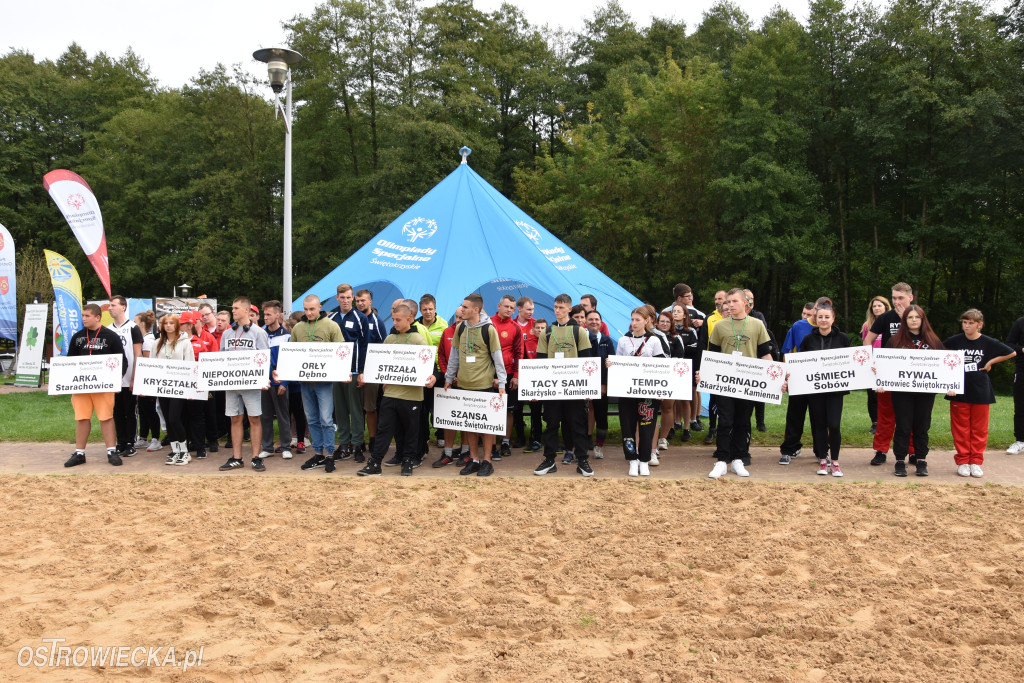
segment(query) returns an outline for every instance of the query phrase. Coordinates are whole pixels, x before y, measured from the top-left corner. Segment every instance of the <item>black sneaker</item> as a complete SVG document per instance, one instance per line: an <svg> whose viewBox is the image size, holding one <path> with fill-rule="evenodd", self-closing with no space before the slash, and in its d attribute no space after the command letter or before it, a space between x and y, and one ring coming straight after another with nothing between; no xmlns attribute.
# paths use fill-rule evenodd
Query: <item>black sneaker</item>
<svg viewBox="0 0 1024 683"><path fill-rule="evenodd" d="M219 450L218 440L212 440L207 445L207 451L211 453L217 453Z"/></svg>
<svg viewBox="0 0 1024 683"><path fill-rule="evenodd" d="M877 429L877 422L873 422L869 431L869 433L873 435L876 433Z"/></svg>
<svg viewBox="0 0 1024 683"><path fill-rule="evenodd" d="M704 444L709 445L715 443L716 433L716 429L709 429L708 433L704 440Z"/></svg>
<svg viewBox="0 0 1024 683"><path fill-rule="evenodd" d="M665 438L669 441L670 441L674 438L676 430L675 426L671 427Z"/></svg>
<svg viewBox="0 0 1024 683"><path fill-rule="evenodd" d="M366 462L366 448L364 444L360 444L354 451L354 462L358 463L362 463Z"/></svg>
<svg viewBox="0 0 1024 683"><path fill-rule="evenodd" d="M441 458L431 464L433 468L440 468L448 465L453 463L456 459L451 455L447 455L443 454Z"/></svg>
<svg viewBox="0 0 1024 683"><path fill-rule="evenodd" d="M756 425L756 427L757 431L762 432L767 432L768 430L766 424L762 422Z"/></svg>
<svg viewBox="0 0 1024 683"><path fill-rule="evenodd" d="M113 466L122 466L123 463L121 458L115 450L111 449L107 451L108 463Z"/></svg>
<svg viewBox="0 0 1024 683"><path fill-rule="evenodd" d="M481 463L478 461L470 460L459 472L460 475L467 475L475 473L480 470Z"/></svg>
<svg viewBox="0 0 1024 683"><path fill-rule="evenodd" d="M134 445L126 445L123 449L118 450L118 455L122 457L132 457L136 455L137 451Z"/></svg>
<svg viewBox="0 0 1024 683"><path fill-rule="evenodd" d="M402 462L401 467L401 476L412 476L413 474L414 467L411 461L407 460Z"/></svg>
<svg viewBox="0 0 1024 683"><path fill-rule="evenodd" d="M494 468L492 463L488 461L482 461L479 465L477 473L477 477L485 477L489 476L494 473Z"/></svg>
<svg viewBox="0 0 1024 683"><path fill-rule="evenodd" d="M907 459L909 464L914 465L918 462L917 455L915 454L909 454Z"/></svg>
<svg viewBox="0 0 1024 683"><path fill-rule="evenodd" d="M335 460L332 456L331 458L325 458L324 465L325 473L333 473L336 468L335 464Z"/></svg>
<svg viewBox="0 0 1024 683"><path fill-rule="evenodd" d="M397 454L388 460L383 463L384 465L389 467L398 466L402 465L402 460Z"/></svg>
<svg viewBox="0 0 1024 683"><path fill-rule="evenodd" d="M227 451L233 449L233 443L231 439L230 438L225 442L224 447Z"/></svg>
<svg viewBox="0 0 1024 683"><path fill-rule="evenodd" d="M263 461L265 459L258 457L256 457L251 459L251 465L253 470L259 472L263 472L266 468Z"/></svg>
<svg viewBox="0 0 1024 683"><path fill-rule="evenodd" d="M352 454L348 451L348 447L345 445L338 445L334 451L332 457L333 460L345 460L350 458Z"/></svg>
<svg viewBox="0 0 1024 683"><path fill-rule="evenodd" d="M784 466L788 466L791 462L791 455L787 453L781 453L778 464Z"/></svg>
<svg viewBox="0 0 1024 683"><path fill-rule="evenodd" d="M219 468L222 471L227 471L236 469L244 467L244 463L242 459L238 459L231 457Z"/></svg>
<svg viewBox="0 0 1024 683"><path fill-rule="evenodd" d="M503 441L499 449L499 454L503 457L507 457L511 456L511 446L509 442L505 442Z"/></svg>
<svg viewBox="0 0 1024 683"><path fill-rule="evenodd" d="M196 455L196 459L206 459L207 457L207 453L206 449L202 448L201 448L197 450Z"/></svg>
<svg viewBox="0 0 1024 683"><path fill-rule="evenodd" d="M564 456L562 460L562 465L569 465L575 462L575 456L573 451L566 451Z"/></svg>
<svg viewBox="0 0 1024 683"><path fill-rule="evenodd" d="M550 473L557 472L557 468L553 457L549 458L545 458L538 467L534 470L534 474L540 476Z"/></svg>
<svg viewBox="0 0 1024 683"><path fill-rule="evenodd" d="M699 432L704 430L704 426L702 422L698 419L690 422L690 430Z"/></svg>
<svg viewBox="0 0 1024 683"><path fill-rule="evenodd" d="M589 464L589 458L580 458L577 464L577 472L585 477L590 477L594 476L594 471Z"/></svg>
<svg viewBox="0 0 1024 683"><path fill-rule="evenodd" d="M875 451L874 457L871 460L869 464L873 466L878 466L884 464L886 461L887 456L886 453L879 451Z"/></svg>
<svg viewBox="0 0 1024 683"><path fill-rule="evenodd" d="M927 462L924 460L916 460L915 464L916 468L916 476L923 477L929 475L927 467Z"/></svg>
<svg viewBox="0 0 1024 683"><path fill-rule="evenodd" d="M300 466L300 470L307 470L322 467L324 467L326 459L322 454L315 454Z"/></svg>
<svg viewBox="0 0 1024 683"><path fill-rule="evenodd" d="M363 468L357 471L357 476L380 476L382 472L380 463L372 459Z"/></svg>
<svg viewBox="0 0 1024 683"><path fill-rule="evenodd" d="M243 443L247 443L250 442L250 434L247 430L243 435Z"/></svg>
<svg viewBox="0 0 1024 683"><path fill-rule="evenodd" d="M537 441L532 441L528 447L524 448L524 453L531 453L541 451L543 447L541 443Z"/></svg>
<svg viewBox="0 0 1024 683"><path fill-rule="evenodd" d="M690 429L683 429L681 437L681 442L686 442L690 441L692 437Z"/></svg>
<svg viewBox="0 0 1024 683"><path fill-rule="evenodd" d="M907 471L905 462L901 460L897 460L895 464L895 468L894 472L895 476L900 477L907 477Z"/></svg>
<svg viewBox="0 0 1024 683"><path fill-rule="evenodd" d="M84 464L86 463L86 458L85 454L75 451L71 456L64 464L64 467L68 468Z"/></svg>
<svg viewBox="0 0 1024 683"><path fill-rule="evenodd" d="M412 467L414 468L418 468L422 465L423 461L423 457L416 457L411 460Z"/></svg>

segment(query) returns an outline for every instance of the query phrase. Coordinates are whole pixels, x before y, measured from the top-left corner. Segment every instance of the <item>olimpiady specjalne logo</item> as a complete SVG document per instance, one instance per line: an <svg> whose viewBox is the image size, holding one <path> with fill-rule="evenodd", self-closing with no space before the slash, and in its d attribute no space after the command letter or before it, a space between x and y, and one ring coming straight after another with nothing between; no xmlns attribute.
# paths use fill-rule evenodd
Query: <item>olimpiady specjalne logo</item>
<svg viewBox="0 0 1024 683"><path fill-rule="evenodd" d="M254 355L253 361L256 366L260 368L267 363L267 354L261 352Z"/></svg>
<svg viewBox="0 0 1024 683"><path fill-rule="evenodd" d="M418 357L421 363L427 363L431 361L433 354L430 349L423 349L419 352Z"/></svg>
<svg viewBox="0 0 1024 683"><path fill-rule="evenodd" d="M403 236L410 242L414 242L418 239L428 239L436 233L438 226L437 222L432 219L426 219L422 217L417 217L405 223L401 231Z"/></svg>
<svg viewBox="0 0 1024 683"><path fill-rule="evenodd" d="M864 349L859 349L853 353L852 360L862 367L870 360L871 356L870 352Z"/></svg>
<svg viewBox="0 0 1024 683"><path fill-rule="evenodd" d="M349 354L349 347L344 345L340 345L337 349L335 353L339 359L344 360Z"/></svg>
<svg viewBox="0 0 1024 683"><path fill-rule="evenodd" d="M943 359L943 363L951 370L955 370L961 363L961 358L959 354L953 353L948 353Z"/></svg>
<svg viewBox="0 0 1024 683"><path fill-rule="evenodd" d="M687 375L689 371L689 365L681 361L677 361L673 366L673 370L679 377L683 377Z"/></svg>
<svg viewBox="0 0 1024 683"><path fill-rule="evenodd" d="M499 412L504 406L504 399L500 395L496 395L490 399L489 404L493 412Z"/></svg>
<svg viewBox="0 0 1024 683"><path fill-rule="evenodd" d="M771 380L777 380L782 377L783 369L781 365L775 363L771 363L767 368L766 373Z"/></svg>
<svg viewBox="0 0 1024 683"><path fill-rule="evenodd" d="M82 209L85 205L86 201L82 194L76 192L68 195L66 202L69 207L77 211Z"/></svg>
<svg viewBox="0 0 1024 683"><path fill-rule="evenodd" d="M582 366L583 371L589 376L592 376L593 374L599 367L597 362L592 360L587 360Z"/></svg>
<svg viewBox="0 0 1024 683"><path fill-rule="evenodd" d="M541 236L539 232L535 227L524 221L518 220L514 222L520 229L526 237L536 244L539 242Z"/></svg>
<svg viewBox="0 0 1024 683"><path fill-rule="evenodd" d="M113 358L108 359L105 364L110 370L114 370L118 367L120 363L120 359L115 357L111 357Z"/></svg>

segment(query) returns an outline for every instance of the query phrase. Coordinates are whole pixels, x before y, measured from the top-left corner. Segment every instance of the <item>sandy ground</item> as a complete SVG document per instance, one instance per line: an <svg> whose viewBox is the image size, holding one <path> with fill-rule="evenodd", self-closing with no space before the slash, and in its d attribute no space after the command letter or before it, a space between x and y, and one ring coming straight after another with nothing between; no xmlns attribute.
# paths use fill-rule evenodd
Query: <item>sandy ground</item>
<svg viewBox="0 0 1024 683"><path fill-rule="evenodd" d="M993 482L1021 461L992 455L986 480L893 478L865 465L870 453L850 453L846 479L816 477L809 458L780 469L767 449L756 456L752 480L703 478L712 460L701 451L672 450L651 480L626 480L620 459L596 462L599 476L588 481L561 470L557 476L458 477L453 470L418 469L414 477L355 478L348 462L334 476L298 470L299 461L268 460L268 473L214 473L222 457L180 468L161 467L163 453L133 458L116 471L91 447L87 466L62 471L67 446L4 444L0 459L0 679L14 681L146 676L156 680L617 681L1019 680L1024 664L1024 503L1019 486ZM64 638L68 646L156 647L203 650L203 664L185 673L169 667L18 667L21 649L43 647L43 638ZM536 457L518 454L499 464L499 475L530 471Z"/></svg>

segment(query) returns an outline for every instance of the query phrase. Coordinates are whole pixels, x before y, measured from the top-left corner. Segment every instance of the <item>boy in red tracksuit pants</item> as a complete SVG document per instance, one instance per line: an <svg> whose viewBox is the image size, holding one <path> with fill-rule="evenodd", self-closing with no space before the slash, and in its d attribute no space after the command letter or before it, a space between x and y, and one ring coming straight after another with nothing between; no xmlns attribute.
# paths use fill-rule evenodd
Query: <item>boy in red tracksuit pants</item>
<svg viewBox="0 0 1024 683"><path fill-rule="evenodd" d="M877 337L881 337L881 346L885 348L890 338L896 335L900 327L903 313L912 302L914 298L911 286L901 282L893 285L891 293L893 309L878 316L870 329L864 337L864 345L871 346ZM869 465L878 466L884 464L895 432L895 420L892 405L892 398L889 392L880 392L878 396L878 419L873 441L875 453ZM912 444L909 452L911 465L916 461Z"/></svg>
<svg viewBox="0 0 1024 683"><path fill-rule="evenodd" d="M947 349L964 350L964 392L960 394L948 393L946 398L950 403L951 428L956 451L955 460L958 476L983 477L982 467L989 429L989 409L995 398L989 372L994 365L1014 357L1016 353L1010 347L995 339L980 333L985 321L979 309L970 309L959 316L963 332L947 339L942 345Z"/></svg>

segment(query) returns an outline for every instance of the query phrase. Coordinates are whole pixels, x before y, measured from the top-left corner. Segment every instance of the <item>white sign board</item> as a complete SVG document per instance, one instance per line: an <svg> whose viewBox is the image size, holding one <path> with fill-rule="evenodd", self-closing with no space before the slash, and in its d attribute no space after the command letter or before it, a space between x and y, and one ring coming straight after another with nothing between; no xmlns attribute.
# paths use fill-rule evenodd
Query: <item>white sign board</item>
<svg viewBox="0 0 1024 683"><path fill-rule="evenodd" d="M519 374L518 397L522 401L535 399L554 400L599 399L601 395L601 383L600 358L580 358L578 359L524 359L519 361Z"/></svg>
<svg viewBox="0 0 1024 683"><path fill-rule="evenodd" d="M199 389L210 391L223 390L242 391L263 388L269 386L270 349L262 349L251 351L225 351L201 354L198 361L200 374Z"/></svg>
<svg viewBox="0 0 1024 683"><path fill-rule="evenodd" d="M789 375L788 390L789 395L802 395L820 393L849 391L874 388L875 375L872 369L872 354L870 345L833 350L801 352L786 354L786 371Z"/></svg>
<svg viewBox="0 0 1024 683"><path fill-rule="evenodd" d="M137 395L198 400L207 400L209 392L198 389L199 375L199 364L195 361L189 361L149 358L137 358L136 363L133 392Z"/></svg>
<svg viewBox="0 0 1024 683"><path fill-rule="evenodd" d="M353 348L353 342L328 343L308 342L288 342L278 345L277 377L278 381L320 382L351 382L351 371ZM284 335L276 338L288 339Z"/></svg>
<svg viewBox="0 0 1024 683"><path fill-rule="evenodd" d="M43 350L45 345L45 334L49 308L47 304L26 304L25 313L19 350L15 384L19 386L39 386L41 374Z"/></svg>
<svg viewBox="0 0 1024 683"><path fill-rule="evenodd" d="M698 391L764 403L781 404L782 393L781 387L785 379L785 364L773 361L734 355L705 351L702 358Z"/></svg>
<svg viewBox="0 0 1024 683"><path fill-rule="evenodd" d="M874 358L876 373L874 388L892 391L945 394L948 390L963 394L964 376L964 350L928 350L882 349L874 349Z"/></svg>
<svg viewBox="0 0 1024 683"><path fill-rule="evenodd" d="M367 351L363 374L364 382L376 384L390 384L424 386L428 379L433 374L436 351L436 347L425 345L401 344L372 344L367 346Z"/></svg>
<svg viewBox="0 0 1024 683"><path fill-rule="evenodd" d="M469 432L505 435L507 412L506 397L495 392L434 388L434 427L447 429L462 430Z"/></svg>
<svg viewBox="0 0 1024 683"><path fill-rule="evenodd" d="M631 356L612 356L608 358L612 364L608 371L608 381L607 388L608 396L647 399L691 400L693 395L693 378L692 363L690 359L637 357Z"/></svg>
<svg viewBox="0 0 1024 683"><path fill-rule="evenodd" d="M51 359L47 394L51 395L120 392L122 386L123 366L123 357L119 354L105 354L69 357L55 357Z"/></svg>

